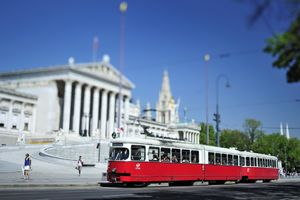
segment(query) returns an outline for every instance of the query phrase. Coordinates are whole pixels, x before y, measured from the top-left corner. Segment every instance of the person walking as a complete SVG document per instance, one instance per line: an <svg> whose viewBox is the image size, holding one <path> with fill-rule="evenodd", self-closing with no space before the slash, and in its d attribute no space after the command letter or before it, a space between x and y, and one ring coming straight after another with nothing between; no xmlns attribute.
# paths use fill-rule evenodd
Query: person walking
<svg viewBox="0 0 300 200"><path fill-rule="evenodd" d="M29 155L28 152L25 156L24 165L24 179L27 179L28 181L29 177L29 173L31 169L31 163L32 165L31 160Z"/></svg>
<svg viewBox="0 0 300 200"><path fill-rule="evenodd" d="M82 156L79 156L79 158L77 162L77 167L76 167L78 171L79 175L78 173L79 177L81 175L81 171L83 166L83 163Z"/></svg>

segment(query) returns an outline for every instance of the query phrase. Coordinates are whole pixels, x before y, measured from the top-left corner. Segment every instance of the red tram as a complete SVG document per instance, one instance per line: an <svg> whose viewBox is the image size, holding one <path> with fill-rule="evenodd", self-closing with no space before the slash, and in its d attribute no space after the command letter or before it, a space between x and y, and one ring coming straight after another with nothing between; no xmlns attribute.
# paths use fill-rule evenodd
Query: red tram
<svg viewBox="0 0 300 200"><path fill-rule="evenodd" d="M267 182L278 179L278 161L276 157L267 155L250 152L240 151L230 148L230 149L190 143L183 141L168 139L146 138L117 138L111 143L109 160L107 174L107 179L109 183L132 184L141 184L146 185L150 183L158 183L167 182L171 185L191 185L196 181L207 181L211 184L225 183L226 181L247 182L253 182L260 180Z"/></svg>

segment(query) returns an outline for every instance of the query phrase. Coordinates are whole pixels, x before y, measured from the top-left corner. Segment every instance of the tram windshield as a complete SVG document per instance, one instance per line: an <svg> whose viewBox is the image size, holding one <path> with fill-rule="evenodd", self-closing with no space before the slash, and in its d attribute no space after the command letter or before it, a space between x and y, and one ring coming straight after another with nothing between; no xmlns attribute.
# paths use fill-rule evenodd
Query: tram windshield
<svg viewBox="0 0 300 200"><path fill-rule="evenodd" d="M110 160L126 160L129 156L129 150L127 148L123 148L117 147L119 148L111 148L110 155Z"/></svg>

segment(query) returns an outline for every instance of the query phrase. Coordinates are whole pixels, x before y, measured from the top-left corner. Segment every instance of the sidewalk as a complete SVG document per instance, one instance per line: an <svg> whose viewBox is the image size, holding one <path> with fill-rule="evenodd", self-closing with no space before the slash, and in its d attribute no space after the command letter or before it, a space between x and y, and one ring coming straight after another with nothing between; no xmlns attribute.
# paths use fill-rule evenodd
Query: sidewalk
<svg viewBox="0 0 300 200"><path fill-rule="evenodd" d="M78 172L75 168L76 164L74 161L62 160L49 157L41 156L39 154L40 149L45 146L39 145L27 145L29 146L13 147L0 147L0 187L34 186L96 186L102 179L102 173L106 171L107 164L100 164L95 167L83 167L81 176L78 176ZM26 153L29 153L31 155L32 163L32 169L29 180L24 180L23 177L21 168L23 164L24 158Z"/></svg>

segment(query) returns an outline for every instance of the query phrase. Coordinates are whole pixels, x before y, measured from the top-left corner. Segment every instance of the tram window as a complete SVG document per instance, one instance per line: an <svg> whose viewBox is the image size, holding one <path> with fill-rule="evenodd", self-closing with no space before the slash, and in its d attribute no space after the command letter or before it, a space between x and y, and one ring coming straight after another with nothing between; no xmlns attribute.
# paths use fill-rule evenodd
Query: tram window
<svg viewBox="0 0 300 200"><path fill-rule="evenodd" d="M270 167L274 168L272 167L274 167L274 163L273 160L270 160Z"/></svg>
<svg viewBox="0 0 300 200"><path fill-rule="evenodd" d="M161 148L161 155L160 153L161 157L161 161L164 162L170 162L170 149L168 148Z"/></svg>
<svg viewBox="0 0 300 200"><path fill-rule="evenodd" d="M208 156L209 160L209 164L215 164L215 157L214 159L215 155L215 154L211 152L209 152Z"/></svg>
<svg viewBox="0 0 300 200"><path fill-rule="evenodd" d="M134 145L133 144L131 148L132 154L132 160L136 160L143 161L145 160L145 146Z"/></svg>
<svg viewBox="0 0 300 200"><path fill-rule="evenodd" d="M191 151L192 164L193 163L199 163L199 151Z"/></svg>
<svg viewBox="0 0 300 200"><path fill-rule="evenodd" d="M180 151L180 149L172 149L172 161L173 163L177 163L180 162L181 158Z"/></svg>
<svg viewBox="0 0 300 200"><path fill-rule="evenodd" d="M266 161L267 160L263 159L263 167L266 167Z"/></svg>
<svg viewBox="0 0 300 200"><path fill-rule="evenodd" d="M126 148L111 148L110 154L110 158L108 159L113 160L126 160L129 156L129 150Z"/></svg>
<svg viewBox="0 0 300 200"><path fill-rule="evenodd" d="M185 163L189 163L190 161L190 150L182 150L182 162Z"/></svg>
<svg viewBox="0 0 300 200"><path fill-rule="evenodd" d="M159 148L157 147L149 147L149 154L148 152L149 157L149 161L159 161Z"/></svg>
<svg viewBox="0 0 300 200"><path fill-rule="evenodd" d="M227 165L227 154L222 154L222 165Z"/></svg>
<svg viewBox="0 0 300 200"><path fill-rule="evenodd" d="M234 166L238 166L238 156L236 155L234 155L234 163L233 161Z"/></svg>
<svg viewBox="0 0 300 200"><path fill-rule="evenodd" d="M251 164L251 166L254 166L254 158L252 157L250 158Z"/></svg>
<svg viewBox="0 0 300 200"><path fill-rule="evenodd" d="M248 157L246 157L246 166L250 166L250 158Z"/></svg>
<svg viewBox="0 0 300 200"><path fill-rule="evenodd" d="M233 165L233 156L232 155L228 155L228 165Z"/></svg>
<svg viewBox="0 0 300 200"><path fill-rule="evenodd" d="M219 165L221 164L221 154L220 153L216 153L216 164Z"/></svg>
<svg viewBox="0 0 300 200"><path fill-rule="evenodd" d="M255 163L254 164L256 167L257 165L257 159L259 158L254 158Z"/></svg>
<svg viewBox="0 0 300 200"><path fill-rule="evenodd" d="M260 157L258 160L258 166L261 167L262 167L262 159Z"/></svg>
<svg viewBox="0 0 300 200"><path fill-rule="evenodd" d="M242 157L241 155L240 160L240 166L245 166L245 157Z"/></svg>
<svg viewBox="0 0 300 200"><path fill-rule="evenodd" d="M268 166L273 167L273 162L272 164L273 160L270 160L270 165Z"/></svg>

